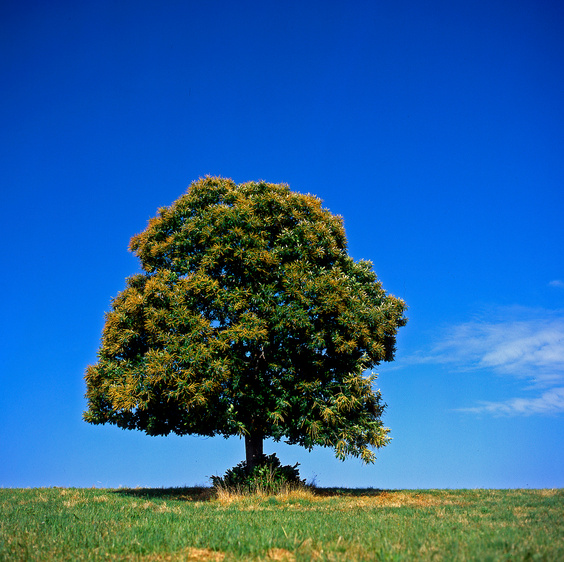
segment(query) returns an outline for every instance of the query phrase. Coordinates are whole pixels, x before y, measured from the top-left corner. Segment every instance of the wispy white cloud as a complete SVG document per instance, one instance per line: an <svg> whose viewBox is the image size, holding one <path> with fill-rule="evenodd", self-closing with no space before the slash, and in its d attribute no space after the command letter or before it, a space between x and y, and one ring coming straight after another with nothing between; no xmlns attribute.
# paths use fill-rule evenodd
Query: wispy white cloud
<svg viewBox="0 0 564 562"><path fill-rule="evenodd" d="M534 317L527 319L518 320L512 319L501 319L490 321L486 319L473 321L452 327L449 335L434 347L431 357L443 363L455 363L468 368L487 368L502 373L541 380L545 378L552 379L555 375L564 377L564 318Z"/></svg>
<svg viewBox="0 0 564 562"><path fill-rule="evenodd" d="M564 288L564 281L557 279L558 280L553 280L549 282L549 286L557 288Z"/></svg>
<svg viewBox="0 0 564 562"><path fill-rule="evenodd" d="M490 402L484 401L473 407L459 409L459 411L464 411L472 413L490 413L496 415L510 415L555 414L564 412L564 387L558 387L545 392L540 397L526 398L514 398L501 402Z"/></svg>
<svg viewBox="0 0 564 562"><path fill-rule="evenodd" d="M450 327L440 341L430 351L411 358L412 362L446 364L457 370L488 370L495 374L510 375L529 382L528 387L522 390L529 396L508 399L500 402L483 402L474 407L467 408L463 411L510 415L551 414L564 412L564 311L551 311L514 307L502 309L471 321ZM531 397L529 393L543 389L542 394Z"/></svg>

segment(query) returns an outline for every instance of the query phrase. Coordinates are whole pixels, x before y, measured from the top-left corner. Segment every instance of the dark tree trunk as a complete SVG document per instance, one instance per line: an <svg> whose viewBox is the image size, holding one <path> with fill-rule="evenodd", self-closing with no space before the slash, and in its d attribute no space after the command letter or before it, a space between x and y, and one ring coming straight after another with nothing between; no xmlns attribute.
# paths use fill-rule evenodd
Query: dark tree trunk
<svg viewBox="0 0 564 562"><path fill-rule="evenodd" d="M248 470L252 470L262 459L263 455L263 436L261 433L253 432L245 437L246 462Z"/></svg>

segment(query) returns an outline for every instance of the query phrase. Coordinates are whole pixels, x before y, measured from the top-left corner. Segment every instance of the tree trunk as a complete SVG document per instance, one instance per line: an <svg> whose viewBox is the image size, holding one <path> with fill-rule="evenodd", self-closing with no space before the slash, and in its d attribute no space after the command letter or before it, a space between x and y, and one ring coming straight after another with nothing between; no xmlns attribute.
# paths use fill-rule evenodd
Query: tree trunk
<svg viewBox="0 0 564 562"><path fill-rule="evenodd" d="M263 434L256 432L252 432L251 434L245 435L245 440L246 460L247 468L250 472L262 460L263 454Z"/></svg>

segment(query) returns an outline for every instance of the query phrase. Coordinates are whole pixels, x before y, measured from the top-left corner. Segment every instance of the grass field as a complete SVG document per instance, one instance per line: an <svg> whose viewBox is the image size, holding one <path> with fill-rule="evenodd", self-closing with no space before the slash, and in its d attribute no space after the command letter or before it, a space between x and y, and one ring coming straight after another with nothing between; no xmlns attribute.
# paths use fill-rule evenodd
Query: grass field
<svg viewBox="0 0 564 562"><path fill-rule="evenodd" d="M320 489L275 496L215 497L206 488L166 489L79 489L44 488L40 489L0 489L0 560L129 560L133 561L310 560L564 560L564 490L454 490L403 491Z"/></svg>

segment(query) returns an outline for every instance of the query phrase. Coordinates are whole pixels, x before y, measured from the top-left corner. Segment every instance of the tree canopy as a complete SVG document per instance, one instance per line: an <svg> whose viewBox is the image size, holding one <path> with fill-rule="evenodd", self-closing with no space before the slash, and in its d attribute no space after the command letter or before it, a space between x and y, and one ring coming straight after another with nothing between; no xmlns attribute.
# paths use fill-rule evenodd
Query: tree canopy
<svg viewBox="0 0 564 562"><path fill-rule="evenodd" d="M248 462L262 452L262 439L271 438L311 449L314 445L333 447L337 457L358 456L368 463L375 459L373 448L384 446L390 439L381 419L385 405L374 385L375 375L364 374L382 361L393 360L397 329L406 323L404 301L386 293L368 261L355 261L348 255L343 220L324 209L319 198L291 191L287 185L253 181L238 185L228 179L207 177L192 183L185 194L150 220L146 229L132 238L129 249L139 257L143 272L127 279L127 287L113 299L111 311L107 313L97 363L86 370L88 408L83 418L93 424L110 423L126 429L140 429L151 435L184 434L245 436Z"/></svg>

